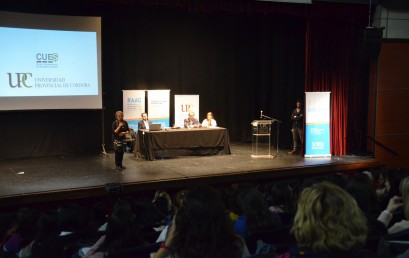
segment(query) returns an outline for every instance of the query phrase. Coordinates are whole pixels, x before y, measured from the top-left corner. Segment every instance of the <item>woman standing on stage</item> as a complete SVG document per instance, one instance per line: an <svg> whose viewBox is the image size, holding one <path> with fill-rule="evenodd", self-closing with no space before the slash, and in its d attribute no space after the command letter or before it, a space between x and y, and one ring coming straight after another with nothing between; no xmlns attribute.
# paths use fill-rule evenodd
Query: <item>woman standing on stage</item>
<svg viewBox="0 0 409 258"><path fill-rule="evenodd" d="M116 170L121 171L126 168L122 165L125 143L124 144L125 136L129 131L128 123L124 120L123 119L123 112L121 111L116 111L115 116L116 120L114 121L112 125L113 137L113 144L115 152L115 160Z"/></svg>

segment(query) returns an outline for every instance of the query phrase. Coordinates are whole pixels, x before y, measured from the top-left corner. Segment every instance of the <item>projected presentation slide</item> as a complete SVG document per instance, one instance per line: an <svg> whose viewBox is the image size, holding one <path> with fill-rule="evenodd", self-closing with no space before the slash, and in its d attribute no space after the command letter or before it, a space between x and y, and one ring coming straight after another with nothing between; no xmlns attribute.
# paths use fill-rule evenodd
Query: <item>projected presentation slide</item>
<svg viewBox="0 0 409 258"><path fill-rule="evenodd" d="M60 31L31 29L9 28L0 27L0 71L3 76L0 77L0 97L59 96L98 95L97 49L97 43L96 32Z"/></svg>
<svg viewBox="0 0 409 258"><path fill-rule="evenodd" d="M33 14L6 12L0 12L0 110L26 110L49 109L102 109L101 60L101 17L65 16Z"/></svg>

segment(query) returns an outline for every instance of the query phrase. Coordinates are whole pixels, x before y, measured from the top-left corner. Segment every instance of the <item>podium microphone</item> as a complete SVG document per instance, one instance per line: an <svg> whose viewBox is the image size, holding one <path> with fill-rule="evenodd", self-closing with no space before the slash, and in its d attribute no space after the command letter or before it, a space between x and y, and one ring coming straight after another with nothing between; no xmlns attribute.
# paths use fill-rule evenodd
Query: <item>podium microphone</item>
<svg viewBox="0 0 409 258"><path fill-rule="evenodd" d="M262 115L263 111L261 109L260 114L260 119L264 118L263 117L263 113Z"/></svg>

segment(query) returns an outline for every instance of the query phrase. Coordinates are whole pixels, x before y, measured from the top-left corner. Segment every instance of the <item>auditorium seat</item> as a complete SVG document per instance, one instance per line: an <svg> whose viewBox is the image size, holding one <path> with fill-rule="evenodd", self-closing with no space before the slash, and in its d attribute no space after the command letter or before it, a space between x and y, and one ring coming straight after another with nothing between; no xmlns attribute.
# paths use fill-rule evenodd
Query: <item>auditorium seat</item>
<svg viewBox="0 0 409 258"><path fill-rule="evenodd" d="M159 236L161 232L151 231L153 232L143 232L141 236L142 236L143 239L149 243L155 243Z"/></svg>
<svg viewBox="0 0 409 258"><path fill-rule="evenodd" d="M77 232L67 235L58 237L58 242L59 244L62 248L60 256L62 258L66 257L69 258L80 249L83 247L88 247L94 245L98 240L104 233L105 232L101 232L92 230L86 230L78 232Z"/></svg>
<svg viewBox="0 0 409 258"><path fill-rule="evenodd" d="M382 257L394 257L405 252L409 247L409 229L406 229L399 232L393 234L389 234L382 237L379 244L378 251L378 255L382 255Z"/></svg>
<svg viewBox="0 0 409 258"><path fill-rule="evenodd" d="M288 248L296 245L296 241L293 235L290 234L290 230L291 226L288 225L273 229L266 230L262 230L249 234L249 237L245 240L250 253L255 253L256 249L257 241L261 240L266 243L274 245L277 249L276 252L281 253L286 252Z"/></svg>
<svg viewBox="0 0 409 258"><path fill-rule="evenodd" d="M155 243L153 244L149 244L144 246L131 248L124 249L116 251L113 252L106 255L105 258L136 258L134 257L143 258L149 258L151 253L157 252L160 246L160 243Z"/></svg>

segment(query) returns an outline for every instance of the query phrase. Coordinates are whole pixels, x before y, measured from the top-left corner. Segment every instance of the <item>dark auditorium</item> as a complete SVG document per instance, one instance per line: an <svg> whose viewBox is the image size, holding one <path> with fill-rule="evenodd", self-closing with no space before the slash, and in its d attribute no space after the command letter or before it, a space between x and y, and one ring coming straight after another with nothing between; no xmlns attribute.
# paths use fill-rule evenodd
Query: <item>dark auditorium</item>
<svg viewBox="0 0 409 258"><path fill-rule="evenodd" d="M409 257L409 113L405 110L409 97L409 0L120 0L1 0L0 5L0 117L2 121L0 143L0 258L380 258Z"/></svg>

